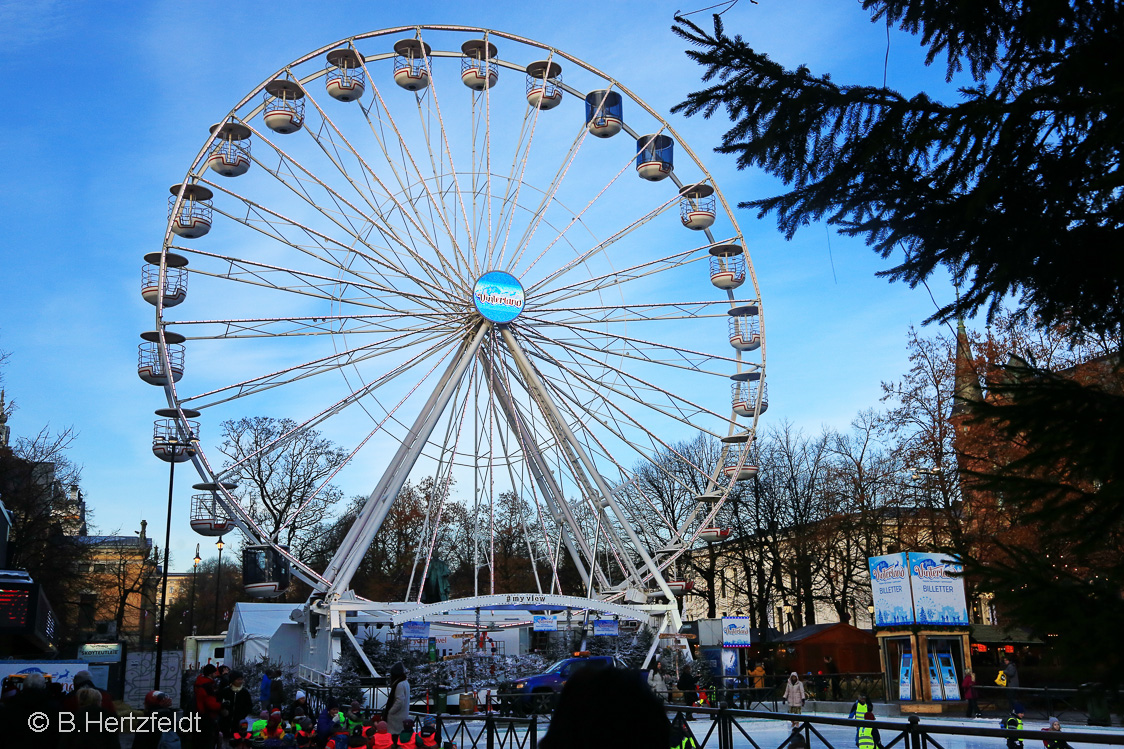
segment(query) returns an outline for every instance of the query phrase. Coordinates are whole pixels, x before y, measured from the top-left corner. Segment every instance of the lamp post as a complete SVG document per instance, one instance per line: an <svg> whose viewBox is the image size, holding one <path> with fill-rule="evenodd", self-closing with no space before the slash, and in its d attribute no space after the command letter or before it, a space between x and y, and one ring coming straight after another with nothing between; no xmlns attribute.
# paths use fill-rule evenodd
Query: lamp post
<svg viewBox="0 0 1124 749"><path fill-rule="evenodd" d="M218 627L221 583L221 561L224 545L221 535L216 544L218 551L218 565L216 571L216 587L215 606L213 624L214 633L219 635L220 631Z"/></svg>
<svg viewBox="0 0 1124 749"><path fill-rule="evenodd" d="M867 608L870 619L871 625L871 630L874 631L875 629L875 606L870 604Z"/></svg>
<svg viewBox="0 0 1124 749"><path fill-rule="evenodd" d="M193 560L193 571L190 616L190 632L193 637L196 633L194 619L194 615L196 596L196 585L198 569L199 565L202 561L200 555L200 546L197 542L197 547L195 556Z"/></svg>

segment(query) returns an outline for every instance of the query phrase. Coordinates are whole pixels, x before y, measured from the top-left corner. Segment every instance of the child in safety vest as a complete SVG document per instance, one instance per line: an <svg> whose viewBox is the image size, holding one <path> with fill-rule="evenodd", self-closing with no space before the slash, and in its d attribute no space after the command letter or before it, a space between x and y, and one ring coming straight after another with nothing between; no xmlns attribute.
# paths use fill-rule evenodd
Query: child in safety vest
<svg viewBox="0 0 1124 749"><path fill-rule="evenodd" d="M414 721L410 718L403 719L403 729L398 735L398 746L402 749L418 749L417 740L417 736L414 731Z"/></svg>
<svg viewBox="0 0 1124 749"><path fill-rule="evenodd" d="M232 749L247 749L251 746L252 734L246 720L242 720L239 724L233 731L229 739L229 744Z"/></svg>
<svg viewBox="0 0 1124 749"><path fill-rule="evenodd" d="M418 737L418 743L419 749L434 749L439 745L439 739L436 729L436 722L433 716L427 716L423 721L423 725Z"/></svg>
<svg viewBox="0 0 1124 749"><path fill-rule="evenodd" d="M882 747L878 729L872 726L862 726L857 729L856 742L858 749L880 749ZM865 720L870 721L876 720L873 711L867 711L865 715Z"/></svg>
<svg viewBox="0 0 1124 749"><path fill-rule="evenodd" d="M389 733L386 721L378 721L375 725L374 733L369 738L369 746L373 749L389 749L393 743L393 738Z"/></svg>

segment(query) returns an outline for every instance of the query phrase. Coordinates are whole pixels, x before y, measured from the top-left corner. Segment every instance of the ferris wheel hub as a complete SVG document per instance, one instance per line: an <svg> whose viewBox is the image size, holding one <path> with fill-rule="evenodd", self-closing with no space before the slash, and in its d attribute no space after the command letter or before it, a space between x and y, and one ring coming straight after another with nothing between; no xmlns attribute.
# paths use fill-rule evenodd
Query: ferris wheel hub
<svg viewBox="0 0 1124 749"><path fill-rule="evenodd" d="M524 289L518 279L504 271L489 271L480 276L473 286L473 302L476 309L484 318L494 323L503 324L513 322L522 311L526 302Z"/></svg>

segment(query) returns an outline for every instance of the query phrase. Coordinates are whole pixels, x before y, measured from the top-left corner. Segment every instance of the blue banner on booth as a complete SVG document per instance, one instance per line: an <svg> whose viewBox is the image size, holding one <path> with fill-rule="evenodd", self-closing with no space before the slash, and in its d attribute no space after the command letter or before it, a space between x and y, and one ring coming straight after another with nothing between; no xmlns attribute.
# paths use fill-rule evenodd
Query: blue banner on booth
<svg viewBox="0 0 1124 749"><path fill-rule="evenodd" d="M904 701L912 701L912 684L913 662L911 653L904 653L901 657L899 676L899 700Z"/></svg>
<svg viewBox="0 0 1124 749"><path fill-rule="evenodd" d="M533 615L533 631L544 632L554 632L558 631L557 622L557 615Z"/></svg>
<svg viewBox="0 0 1124 749"><path fill-rule="evenodd" d="M914 623L913 601L911 595L907 555L904 552L868 558L870 572L875 623L879 626L906 625Z"/></svg>
<svg viewBox="0 0 1124 749"><path fill-rule="evenodd" d="M619 636L619 624L618 620L612 619L599 619L593 621L593 636Z"/></svg>
<svg viewBox="0 0 1124 749"><path fill-rule="evenodd" d="M428 639L430 636L430 624L427 622L419 622L411 621L402 623L402 637L410 639Z"/></svg>
<svg viewBox="0 0 1124 749"><path fill-rule="evenodd" d="M908 557L910 572L914 613L918 624L949 625L965 626L969 624L964 586L963 567L958 560L947 555L909 552Z"/></svg>

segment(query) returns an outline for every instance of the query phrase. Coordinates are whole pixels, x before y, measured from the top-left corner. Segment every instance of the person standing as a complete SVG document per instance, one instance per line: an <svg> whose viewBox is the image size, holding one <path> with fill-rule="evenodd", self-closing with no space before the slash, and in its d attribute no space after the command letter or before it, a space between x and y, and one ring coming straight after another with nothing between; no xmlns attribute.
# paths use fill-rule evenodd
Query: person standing
<svg viewBox="0 0 1124 749"><path fill-rule="evenodd" d="M662 661L656 661L651 667L648 672L647 681L649 687L653 692L661 701L666 703L668 694L667 682L664 677L663 666Z"/></svg>
<svg viewBox="0 0 1124 749"><path fill-rule="evenodd" d="M805 700L805 691L803 683L800 680L797 672L793 671L790 675L785 690L784 699L788 707L788 714L800 714Z"/></svg>
<svg viewBox="0 0 1124 749"><path fill-rule="evenodd" d="M848 718L864 720L867 713L873 712L873 707L868 697L865 693L861 693L849 711Z"/></svg>
<svg viewBox="0 0 1124 749"><path fill-rule="evenodd" d="M872 726L862 726L858 728L856 736L856 744L858 749L881 749L881 743L878 729ZM865 715L865 720L872 721L875 717L872 711L868 711Z"/></svg>
<svg viewBox="0 0 1124 749"><path fill-rule="evenodd" d="M964 676L961 682L961 691L964 698L967 702L967 718L981 717L978 706L978 692L974 675L971 669L965 670Z"/></svg>
<svg viewBox="0 0 1124 749"><path fill-rule="evenodd" d="M1048 737L1043 739L1044 749L1071 749L1070 745L1065 740L1060 738L1052 738ZM1054 732L1058 732L1062 731L1062 727L1060 721L1057 717L1048 717L1048 727L1042 730L1047 733Z"/></svg>
<svg viewBox="0 0 1124 749"><path fill-rule="evenodd" d="M220 730L225 737L229 738L233 736L235 728L251 714L253 706L253 701L248 689L244 686L244 675L239 671L234 671L229 673L229 683L224 687L219 689L218 698L222 704L219 725Z"/></svg>
<svg viewBox="0 0 1124 749"><path fill-rule="evenodd" d="M1005 694L1009 705L1013 708L1018 699L1019 679L1018 672L1015 664L1008 655L1003 655L1004 666L1002 672L1005 678Z"/></svg>
<svg viewBox="0 0 1124 749"><path fill-rule="evenodd" d="M840 679L838 666L831 655L826 655L823 657L824 665L824 670L828 677L831 693L831 700L835 700L839 699L840 689Z"/></svg>
<svg viewBox="0 0 1124 749"><path fill-rule="evenodd" d="M410 685L407 679L407 672L403 663L399 661L394 664L390 670L391 679L387 703L384 709L384 719L387 724L389 732L396 741L398 735L403 731L405 719L409 717L410 693Z"/></svg>
<svg viewBox="0 0 1124 749"><path fill-rule="evenodd" d="M274 709L281 710L286 707L287 697L282 672L275 669L272 673L269 690L269 702L271 711Z"/></svg>
<svg viewBox="0 0 1124 749"><path fill-rule="evenodd" d="M697 699L698 685L690 664L684 664L681 670L679 678L677 682L677 687L682 694L683 704L689 706L693 705ZM688 710L684 720L693 720L693 713Z"/></svg>
<svg viewBox="0 0 1124 749"><path fill-rule="evenodd" d="M268 711L269 707L271 684L271 675L272 671L268 669L263 670L259 693L259 709Z"/></svg>

